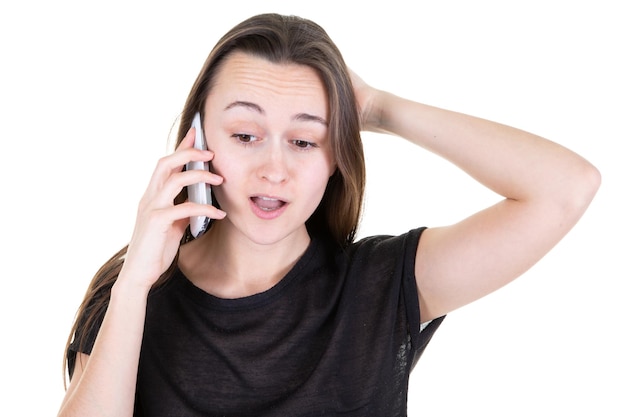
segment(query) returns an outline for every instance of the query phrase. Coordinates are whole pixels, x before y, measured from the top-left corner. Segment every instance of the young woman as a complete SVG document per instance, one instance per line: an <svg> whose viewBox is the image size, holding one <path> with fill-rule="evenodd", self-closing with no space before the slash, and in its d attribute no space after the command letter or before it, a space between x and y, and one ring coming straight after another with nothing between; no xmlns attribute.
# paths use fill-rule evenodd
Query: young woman
<svg viewBox="0 0 626 417"><path fill-rule="evenodd" d="M160 160L139 206L135 229L129 245L109 260L94 277L78 314L68 342L69 385L59 416L405 416L409 373L446 314L509 283L538 261L574 226L594 196L601 180L598 171L580 156L548 140L503 125L417 103L374 88L349 71L335 45L318 25L302 18L261 14L240 23L223 37L210 54L191 91L183 111L176 151ZM360 129L400 136L451 161L504 199L450 227L415 228L400 236L375 236L354 242L363 197L365 171ZM186 187L199 182L212 185L214 206L187 202ZM215 219L206 233L194 240L189 231L189 217L202 215ZM196 130L190 128L195 112L200 112L209 152L193 149ZM212 172L183 169L189 161L209 161Z"/></svg>

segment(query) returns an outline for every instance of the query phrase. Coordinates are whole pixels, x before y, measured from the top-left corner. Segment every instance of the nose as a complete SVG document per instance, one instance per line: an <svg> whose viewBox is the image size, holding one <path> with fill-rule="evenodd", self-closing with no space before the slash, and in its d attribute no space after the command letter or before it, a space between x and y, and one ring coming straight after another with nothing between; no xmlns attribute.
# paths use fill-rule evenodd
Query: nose
<svg viewBox="0 0 626 417"><path fill-rule="evenodd" d="M288 162L283 148L280 143L272 143L267 146L259 157L263 158L260 162L258 174L260 178L274 184L279 184L285 182L289 177L289 173Z"/></svg>

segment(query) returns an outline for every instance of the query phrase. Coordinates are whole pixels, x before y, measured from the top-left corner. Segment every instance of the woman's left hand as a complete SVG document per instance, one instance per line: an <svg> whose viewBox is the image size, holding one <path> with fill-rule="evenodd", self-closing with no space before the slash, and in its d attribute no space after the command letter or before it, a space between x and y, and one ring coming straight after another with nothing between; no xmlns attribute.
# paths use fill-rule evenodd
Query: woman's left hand
<svg viewBox="0 0 626 417"><path fill-rule="evenodd" d="M380 123L380 111L377 110L377 98L382 92L368 85L361 77L356 74L353 70L349 69L349 72L352 83L358 106L361 128L364 131L379 131Z"/></svg>

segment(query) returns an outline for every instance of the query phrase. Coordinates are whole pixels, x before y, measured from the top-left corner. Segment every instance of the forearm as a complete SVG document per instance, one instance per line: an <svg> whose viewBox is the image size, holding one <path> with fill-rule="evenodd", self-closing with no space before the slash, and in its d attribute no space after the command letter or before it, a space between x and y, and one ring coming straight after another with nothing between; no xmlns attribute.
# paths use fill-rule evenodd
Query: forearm
<svg viewBox="0 0 626 417"><path fill-rule="evenodd" d="M441 109L410 101L382 91L373 110L373 122L369 130L388 133L402 137L449 160L490 189L509 199L523 201L548 198L553 201L570 199L580 185L581 178L588 178L587 171L593 168L588 162L575 153L553 142L529 133L507 126L470 116Z"/></svg>
<svg viewBox="0 0 626 417"><path fill-rule="evenodd" d="M58 416L132 416L134 407L137 373L144 326L147 295L143 289L132 288L119 278L113 288L108 308L88 361L81 364L83 368L77 380L72 382Z"/></svg>

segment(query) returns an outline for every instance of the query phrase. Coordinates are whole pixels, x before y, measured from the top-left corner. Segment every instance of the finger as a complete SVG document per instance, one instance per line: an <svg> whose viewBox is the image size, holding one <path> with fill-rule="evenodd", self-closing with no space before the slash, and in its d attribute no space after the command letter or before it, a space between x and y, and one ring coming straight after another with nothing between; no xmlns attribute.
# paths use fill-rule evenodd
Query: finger
<svg viewBox="0 0 626 417"><path fill-rule="evenodd" d="M205 216L214 219L223 219L228 214L212 205L206 204L200 204L188 201L185 202L174 206L168 209L170 220L173 223L181 219L187 219L193 216Z"/></svg>
<svg viewBox="0 0 626 417"><path fill-rule="evenodd" d="M161 159L157 165L157 167L162 167L167 172L180 171L184 165L190 161L202 161L209 162L213 157L213 152L205 150L201 150L194 147L196 129L192 126L173 153Z"/></svg>
<svg viewBox="0 0 626 417"><path fill-rule="evenodd" d="M211 172L203 170L191 170L173 174L167 179L158 192L157 203L160 206L170 205L174 199L181 191L185 187L193 184L202 183L217 186L223 183L223 177Z"/></svg>
<svg viewBox="0 0 626 417"><path fill-rule="evenodd" d="M200 150L193 148L188 148L184 149L181 149L169 155L163 157L158 160L147 189L147 193L157 193L173 174L181 172L186 164L191 161L197 161L208 162L213 159L214 154L212 151L204 150Z"/></svg>
<svg viewBox="0 0 626 417"><path fill-rule="evenodd" d="M182 149L193 147L193 145L195 141L195 134L196 132L194 127L191 127L181 141L175 150Z"/></svg>
<svg viewBox="0 0 626 417"><path fill-rule="evenodd" d="M212 205L195 203L187 201L183 203L165 208L159 208L146 211L142 213L138 216L132 240L134 246L140 245L141 242L158 243L163 237L170 236L173 231L177 232L188 225L190 217L197 216L205 216L212 219L222 219L226 216L225 212Z"/></svg>

